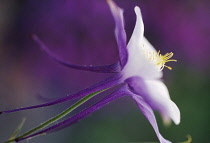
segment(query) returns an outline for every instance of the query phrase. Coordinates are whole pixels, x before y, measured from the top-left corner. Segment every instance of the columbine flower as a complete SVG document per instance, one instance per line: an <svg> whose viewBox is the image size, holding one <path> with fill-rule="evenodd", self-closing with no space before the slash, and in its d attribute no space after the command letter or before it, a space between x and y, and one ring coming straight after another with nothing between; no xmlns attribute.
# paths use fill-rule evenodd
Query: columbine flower
<svg viewBox="0 0 210 143"><path fill-rule="evenodd" d="M62 64L71 68L96 72L100 72L107 73L116 72L116 75L106 80L99 83L74 94L60 99L39 105L33 106L12 110L4 111L0 113L6 113L48 106L64 102L75 98L82 97L92 93L106 89L115 85L121 84L120 88L99 102L95 104L75 115L50 127L40 131L36 133L31 132L26 135L16 139L15 141L19 141L25 139L45 133L45 134L60 130L69 126L77 122L105 105L110 102L120 97L127 95L133 98L144 115L148 120L154 129L158 138L161 143L169 143L171 142L163 138L159 131L156 120L153 110L157 110L161 114L163 121L167 123L173 120L175 124L179 124L180 120L180 112L177 106L170 98L168 90L164 83L161 81L162 75L162 71L164 67L171 69L171 67L164 65L170 61L177 61L175 60L170 60L174 53L169 53L162 55L158 52L153 47L144 36L144 25L142 20L142 16L139 7L135 6L135 11L137 18L135 27L131 38L126 47L126 34L124 28L123 10L116 5L112 0L107 0L114 18L116 27L115 28L115 34L118 46L119 54L119 62L110 65L100 66L83 66L70 64L58 58L52 53L48 49L38 37L34 35L34 39L42 48L46 52L56 61Z"/></svg>

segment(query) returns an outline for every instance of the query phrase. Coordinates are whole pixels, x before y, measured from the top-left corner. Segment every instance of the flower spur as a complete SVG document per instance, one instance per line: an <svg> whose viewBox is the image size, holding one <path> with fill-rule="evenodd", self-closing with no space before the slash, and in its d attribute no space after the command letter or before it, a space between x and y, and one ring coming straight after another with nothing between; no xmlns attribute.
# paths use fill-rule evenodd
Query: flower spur
<svg viewBox="0 0 210 143"><path fill-rule="evenodd" d="M167 87L165 85L161 80L162 76L162 71L164 67L171 69L171 67L166 66L165 63L171 61L176 61L174 60L170 60L174 53L169 53L162 55L158 52L153 47L144 36L144 26L141 15L140 8L136 6L135 11L137 19L133 33L127 45L126 42L126 34L124 28L123 10L116 5L112 0L107 0L109 6L115 22L115 35L118 46L119 56L119 61L113 64L102 66L83 66L67 63L53 54L35 34L33 38L47 54L57 62L74 69L105 73L117 73L117 74L105 80L76 93L47 103L13 110L2 111L1 114L49 106L71 100L75 98L84 97L89 94L97 92L114 86L120 84L121 86L115 91L100 101L71 117L56 124L37 132L30 132L18 137L14 140L16 142L39 135L51 133L62 129L72 125L112 101L126 95L131 97L134 99L141 111L151 124L160 142L161 143L169 143L171 142L163 138L159 131L155 116L153 110L159 111L165 123L167 123L173 120L175 124L179 124L180 120L180 112L177 106L170 98Z"/></svg>

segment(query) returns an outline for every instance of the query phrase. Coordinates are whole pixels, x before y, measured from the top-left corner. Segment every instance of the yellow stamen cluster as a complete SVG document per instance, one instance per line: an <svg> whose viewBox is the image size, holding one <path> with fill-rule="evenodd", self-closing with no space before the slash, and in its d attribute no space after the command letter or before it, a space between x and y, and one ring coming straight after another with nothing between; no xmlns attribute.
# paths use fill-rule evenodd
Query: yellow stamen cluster
<svg viewBox="0 0 210 143"><path fill-rule="evenodd" d="M169 60L173 55L173 54L172 52L168 53L164 54L166 55L161 55L159 50L158 53L154 52L148 52L147 50L146 54L149 60L151 60L154 64L158 66L159 69L160 67L160 70L163 70L164 68L165 67L169 69L170 70L172 70L172 68L168 66L165 65L166 62L174 61L174 62L178 61L173 59Z"/></svg>

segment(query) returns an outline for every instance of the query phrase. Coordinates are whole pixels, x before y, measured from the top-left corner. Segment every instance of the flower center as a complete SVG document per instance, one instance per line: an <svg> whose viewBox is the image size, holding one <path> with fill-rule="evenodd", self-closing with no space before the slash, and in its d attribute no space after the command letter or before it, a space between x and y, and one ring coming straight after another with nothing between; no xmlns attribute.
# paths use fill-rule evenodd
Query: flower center
<svg viewBox="0 0 210 143"><path fill-rule="evenodd" d="M164 54L166 55L162 55L161 56L160 51L159 49L158 53L152 52L147 51L145 52L148 59L152 61L152 63L153 63L158 66L159 69L160 67L160 70L163 70L164 68L165 67L169 69L170 70L172 70L172 68L168 66L165 65L166 62L174 61L175 62L178 60L170 59L173 55L173 54L172 52L168 53Z"/></svg>

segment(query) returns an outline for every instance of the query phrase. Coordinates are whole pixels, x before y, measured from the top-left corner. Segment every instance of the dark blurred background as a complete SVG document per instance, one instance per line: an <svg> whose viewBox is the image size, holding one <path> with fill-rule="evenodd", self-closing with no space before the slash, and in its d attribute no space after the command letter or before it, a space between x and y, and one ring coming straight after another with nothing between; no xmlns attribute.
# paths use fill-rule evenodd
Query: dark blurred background
<svg viewBox="0 0 210 143"><path fill-rule="evenodd" d="M6 110L31 105L39 104L49 100L59 98L80 90L104 79L112 74L93 73L69 69L56 63L45 54L31 38L31 34L37 34L53 52L67 61L73 63L85 65L89 64L100 65L113 63L118 60L117 46L114 35L114 22L108 6L105 0L4 0L0 0L0 110ZM173 124L169 127L165 127L162 123L160 116L156 113L160 130L163 136L173 142L180 142L186 140L186 135L189 134L193 137L193 143L205 143L209 142L210 129L209 94L210 82L210 16L210 0L179 0L175 1L161 0L116 0L117 4L124 9L125 21L125 28L129 39L132 33L135 23L135 19L134 6L137 5L141 8L145 25L145 35L157 50L161 50L161 53L174 52L174 58L179 62L167 64L173 67L173 70L164 69L164 81L168 87L172 99L177 105L181 112L181 123L177 126ZM156 136L151 126L139 110L134 101L128 97L124 97L109 104L100 110L94 113L87 118L72 126L59 132L39 137L23 142L32 143L68 143L72 142L77 143L102 143L158 141ZM36 126L67 108L73 102L68 102L61 104L46 108L1 115L0 118L0 142L7 140L14 130L24 117L28 118L22 132Z"/></svg>

